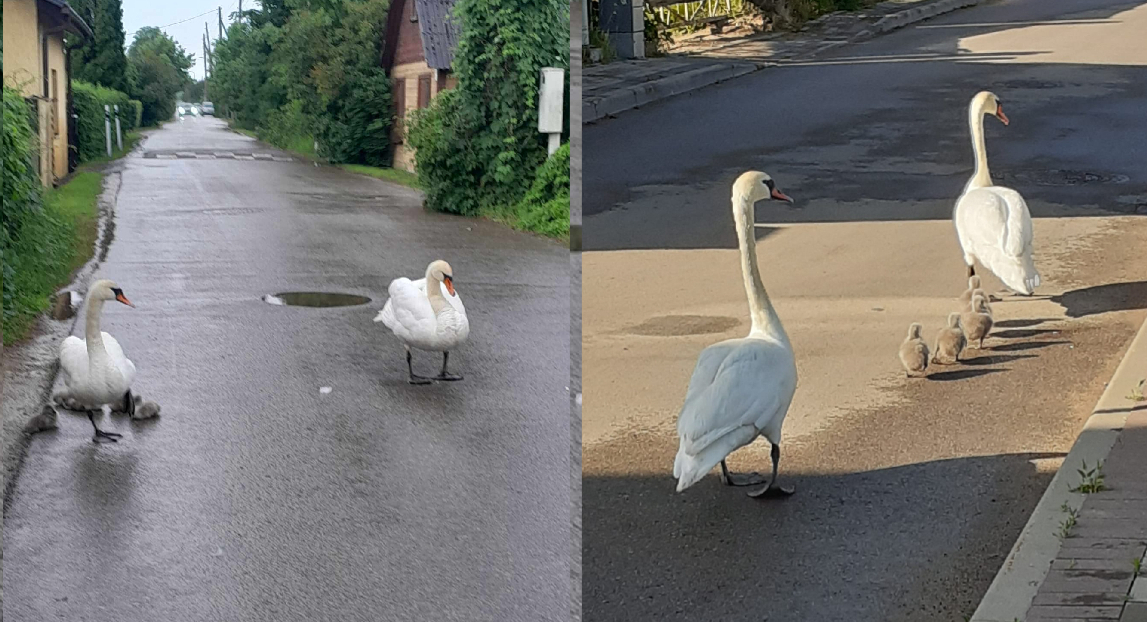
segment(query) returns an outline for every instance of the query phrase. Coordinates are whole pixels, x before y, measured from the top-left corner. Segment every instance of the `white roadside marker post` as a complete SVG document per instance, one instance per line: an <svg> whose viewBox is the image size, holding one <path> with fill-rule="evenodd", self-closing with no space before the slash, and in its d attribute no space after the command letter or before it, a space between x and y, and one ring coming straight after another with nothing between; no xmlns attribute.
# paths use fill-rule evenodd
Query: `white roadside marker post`
<svg viewBox="0 0 1147 622"><path fill-rule="evenodd" d="M110 106L105 104L105 143L107 156L110 157L112 153L111 141Z"/></svg>
<svg viewBox="0 0 1147 622"><path fill-rule="evenodd" d="M116 131L116 135L117 149L122 151L123 147L122 139L121 124L120 120L119 115L118 105L114 105Z"/></svg>

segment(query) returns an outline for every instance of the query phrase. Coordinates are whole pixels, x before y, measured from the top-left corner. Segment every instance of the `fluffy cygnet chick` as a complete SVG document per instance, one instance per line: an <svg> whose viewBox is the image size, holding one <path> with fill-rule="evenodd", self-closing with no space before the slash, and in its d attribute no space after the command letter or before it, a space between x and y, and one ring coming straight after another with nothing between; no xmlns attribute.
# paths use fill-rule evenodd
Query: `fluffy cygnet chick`
<svg viewBox="0 0 1147 622"><path fill-rule="evenodd" d="M57 414L54 408L50 405L45 405L42 409L41 413L32 418L24 427L23 432L30 435L40 432L58 428L57 418Z"/></svg>
<svg viewBox="0 0 1147 622"><path fill-rule="evenodd" d="M961 304L966 305L970 303L975 292L975 290L980 289L981 283L979 276L970 276L968 280L968 288L960 297Z"/></svg>
<svg viewBox="0 0 1147 622"><path fill-rule="evenodd" d="M161 408L157 403L150 401L145 401L140 404L131 418L134 420L140 420L153 418L159 416Z"/></svg>
<svg viewBox="0 0 1147 622"><path fill-rule="evenodd" d="M964 312L961 316L961 320L968 342L978 342L977 348L982 348L984 339L989 333L993 324L993 319L988 307L985 295L976 294L972 300L972 310Z"/></svg>
<svg viewBox="0 0 1147 622"><path fill-rule="evenodd" d="M929 348L921 337L922 326L918 323L912 323L909 328L908 335L899 348L899 357L908 377L912 377L914 374L923 375L926 371L929 361Z"/></svg>
<svg viewBox="0 0 1147 622"><path fill-rule="evenodd" d="M984 312L990 315L992 314L990 303L990 296L982 289L978 288L973 291L972 296L973 301L978 295L984 299ZM964 312L976 311L977 310L970 299L963 309Z"/></svg>
<svg viewBox="0 0 1147 622"><path fill-rule="evenodd" d="M959 361L959 357L967 344L967 340L961 324L960 313L953 312L948 315L948 326L938 332L934 353L933 362L944 364L952 364Z"/></svg>

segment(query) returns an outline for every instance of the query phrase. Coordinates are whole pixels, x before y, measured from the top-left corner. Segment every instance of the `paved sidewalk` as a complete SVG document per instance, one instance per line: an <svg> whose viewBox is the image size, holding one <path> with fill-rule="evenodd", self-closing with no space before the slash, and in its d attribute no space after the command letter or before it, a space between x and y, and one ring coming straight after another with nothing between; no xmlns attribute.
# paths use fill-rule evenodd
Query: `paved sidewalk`
<svg viewBox="0 0 1147 622"><path fill-rule="evenodd" d="M1147 402L1140 402L1127 418L1124 428L1103 466L1106 490L1087 495L1077 515L1076 523L1063 543L1025 618L1025 622L1082 622L1086 620L1106 620L1124 622L1147 622L1147 477Z"/></svg>
<svg viewBox="0 0 1147 622"><path fill-rule="evenodd" d="M1147 322L1143 323L1090 418L971 619L975 622L1147 622L1147 402L1140 398L1147 371ZM1097 481L1081 472L1096 468L1101 463L1102 484L1097 492L1080 491L1081 483Z"/></svg>
<svg viewBox="0 0 1147 622"><path fill-rule="evenodd" d="M832 13L808 23L799 33L769 33L733 40L697 42L678 52L662 58L614 62L583 67L583 122L587 123L656 101L759 70L779 62L808 58L826 50L862 40L957 9L978 4L980 0L890 0L861 11Z"/></svg>

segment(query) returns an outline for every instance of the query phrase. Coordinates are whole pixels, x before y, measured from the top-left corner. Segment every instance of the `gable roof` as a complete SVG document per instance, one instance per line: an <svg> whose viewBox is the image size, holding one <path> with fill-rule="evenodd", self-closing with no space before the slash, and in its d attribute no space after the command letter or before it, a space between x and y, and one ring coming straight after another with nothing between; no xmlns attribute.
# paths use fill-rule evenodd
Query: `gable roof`
<svg viewBox="0 0 1147 622"><path fill-rule="evenodd" d="M389 70L393 65L397 49L398 34L400 27L412 17L418 25L423 56L430 68L444 70L450 70L454 51L457 47L460 34L460 26L452 13L456 0L412 0L415 16L404 15L406 3L400 0L393 0L391 6L400 10L391 10L388 15L382 61L383 67Z"/></svg>
<svg viewBox="0 0 1147 622"><path fill-rule="evenodd" d="M55 6L60 10L59 14L54 16L68 32L79 35L87 39L91 39L94 35L91 29L77 13L72 8L65 0L43 0L48 4Z"/></svg>
<svg viewBox="0 0 1147 622"><path fill-rule="evenodd" d="M415 0L416 9L424 54L428 66L435 69L450 69L454 51L459 43L460 27L453 15L454 0Z"/></svg>

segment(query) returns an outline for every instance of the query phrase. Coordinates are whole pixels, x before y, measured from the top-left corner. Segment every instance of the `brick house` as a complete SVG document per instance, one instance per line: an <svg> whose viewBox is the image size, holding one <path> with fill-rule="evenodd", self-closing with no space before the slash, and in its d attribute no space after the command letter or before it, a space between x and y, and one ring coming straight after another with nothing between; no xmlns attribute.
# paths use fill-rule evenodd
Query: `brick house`
<svg viewBox="0 0 1147 622"><path fill-rule="evenodd" d="M397 120L392 135L394 167L414 172L414 154L404 141L404 124L411 111L426 107L437 93L457 84L450 67L458 41L459 29L452 15L454 0L395 0L388 15L382 59L383 66L391 80Z"/></svg>
<svg viewBox="0 0 1147 622"><path fill-rule="evenodd" d="M64 0L3 0L4 85L19 90L36 110L35 120L39 134L38 146L40 179L44 186L53 186L75 168L75 158L70 156L77 139L70 116L71 105L70 64L65 38L81 40L92 37L92 31Z"/></svg>

